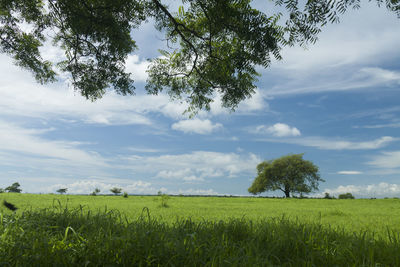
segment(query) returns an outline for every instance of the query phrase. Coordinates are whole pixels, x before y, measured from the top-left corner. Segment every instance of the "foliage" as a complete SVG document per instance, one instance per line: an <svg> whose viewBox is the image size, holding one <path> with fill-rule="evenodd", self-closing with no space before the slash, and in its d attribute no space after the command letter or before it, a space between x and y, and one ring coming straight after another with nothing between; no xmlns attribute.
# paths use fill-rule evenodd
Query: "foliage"
<svg viewBox="0 0 400 267"><path fill-rule="evenodd" d="M126 192L124 192L123 195L124 198L128 198L128 193Z"/></svg>
<svg viewBox="0 0 400 267"><path fill-rule="evenodd" d="M114 187L110 189L111 192L116 195L120 194L122 192L122 188L121 188Z"/></svg>
<svg viewBox="0 0 400 267"><path fill-rule="evenodd" d="M56 192L60 194L62 194L66 193L68 189L66 188L61 188L56 191Z"/></svg>
<svg viewBox="0 0 400 267"><path fill-rule="evenodd" d="M10 186L6 187L5 190L6 191L13 193L21 193L22 189L20 189L20 184L17 182L14 183Z"/></svg>
<svg viewBox="0 0 400 267"><path fill-rule="evenodd" d="M290 197L290 193L308 193L318 189L319 182L324 181L324 180L320 178L318 167L311 162L303 159L303 154L295 154L284 156L274 160L260 162L257 167L257 176L248 190L251 194L256 194L272 190L270 191L281 190L285 195L285 197Z"/></svg>
<svg viewBox="0 0 400 267"><path fill-rule="evenodd" d="M348 234L340 229L322 227L317 223L303 223L283 218L264 219L255 221L244 218L212 221L208 220L197 222L187 219L176 219L173 224L168 224L151 216L148 210L136 218L128 220L117 210L102 212L85 212L80 209L60 208L53 209L27 210L19 215L7 214L0 217L0 234L2 242L0 249L0 258L10 266L77 266L83 264L97 266L312 266L399 266L400 261L398 233L387 231L388 238L375 240L373 234L366 232Z"/></svg>
<svg viewBox="0 0 400 267"><path fill-rule="evenodd" d="M160 197L160 206L165 208L169 207L168 202L170 198L170 196L166 194L161 194Z"/></svg>
<svg viewBox="0 0 400 267"><path fill-rule="evenodd" d="M88 99L95 100L101 97L110 88L123 95L134 93L133 79L125 69L126 57L138 48L131 34L132 30L139 27L143 22L153 21L157 29L164 35L169 51L160 51L161 56L152 60L146 87L149 93L156 94L164 90L173 98L185 98L190 105L190 110L208 109L215 94L221 94L223 107L235 109L238 103L254 94L255 85L258 75L257 66L269 67L272 58L281 59L280 51L284 46L298 44L304 46L317 40L318 33L325 24L339 21L339 16L349 8L359 8L361 0L348 0L330 1L324 0L308 1L304 4L294 0L273 0L272 4L284 9L287 14L283 15L279 13L268 15L252 7L250 0L225 0L221 1L205 0L181 1L182 5L176 10L171 10L162 0L95 0L91 1L69 0L1 0L0 5L0 51L13 57L17 65L31 71L40 83L56 81L57 76L55 68L69 75L73 87ZM52 44L64 50L64 58L59 63L43 60L40 49L49 37ZM376 0L379 6L383 5L400 16L400 0Z"/></svg>
<svg viewBox="0 0 400 267"><path fill-rule="evenodd" d="M4 193L6 191L2 188L0 188L0 193Z"/></svg>
<svg viewBox="0 0 400 267"><path fill-rule="evenodd" d="M340 199L355 199L355 197L350 193L343 193L345 194L341 194L337 197Z"/></svg>
<svg viewBox="0 0 400 267"><path fill-rule="evenodd" d="M335 199L335 197L330 195L328 192L325 192L324 197L326 199Z"/></svg>

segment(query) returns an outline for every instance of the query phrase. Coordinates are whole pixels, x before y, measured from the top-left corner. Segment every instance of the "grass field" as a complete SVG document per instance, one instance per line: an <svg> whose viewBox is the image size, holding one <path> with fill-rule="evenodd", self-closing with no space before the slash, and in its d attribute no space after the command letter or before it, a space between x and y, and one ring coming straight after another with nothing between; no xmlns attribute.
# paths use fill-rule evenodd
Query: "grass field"
<svg viewBox="0 0 400 267"><path fill-rule="evenodd" d="M9 194L0 194L0 201L6 200L16 205L19 209L15 214L1 206L0 247L0 266L9 264L13 266L27 264L41 266L86 266L188 266L372 266L400 266L400 199L367 199L345 200L311 199L224 198L220 197L169 197L167 207L161 207L161 196L92 196Z"/></svg>

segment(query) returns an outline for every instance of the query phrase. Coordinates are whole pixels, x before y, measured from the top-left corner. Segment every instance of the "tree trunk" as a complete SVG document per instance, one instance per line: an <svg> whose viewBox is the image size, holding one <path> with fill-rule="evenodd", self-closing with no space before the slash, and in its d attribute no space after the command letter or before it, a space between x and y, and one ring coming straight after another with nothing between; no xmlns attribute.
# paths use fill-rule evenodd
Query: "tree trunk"
<svg viewBox="0 0 400 267"><path fill-rule="evenodd" d="M285 192L285 197L288 198L290 198L290 189L286 188L285 187L284 194Z"/></svg>

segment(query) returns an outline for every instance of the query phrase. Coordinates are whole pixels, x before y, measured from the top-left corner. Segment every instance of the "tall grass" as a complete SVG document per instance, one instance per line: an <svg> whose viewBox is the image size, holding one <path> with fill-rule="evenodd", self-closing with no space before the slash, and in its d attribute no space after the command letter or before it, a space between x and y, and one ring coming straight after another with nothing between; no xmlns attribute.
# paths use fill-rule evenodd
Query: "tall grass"
<svg viewBox="0 0 400 267"><path fill-rule="evenodd" d="M145 208L137 219L129 219L116 210L86 211L82 208L60 207L44 209L26 210L18 214L0 213L0 266L7 266L278 266L400 266L400 238L398 233L388 231L386 239L375 238L371 232L362 232L350 234L343 230L332 229L317 223L305 223L288 219L284 217L259 220L239 219L193 221L189 219L177 219L171 224L152 217L149 210Z"/></svg>

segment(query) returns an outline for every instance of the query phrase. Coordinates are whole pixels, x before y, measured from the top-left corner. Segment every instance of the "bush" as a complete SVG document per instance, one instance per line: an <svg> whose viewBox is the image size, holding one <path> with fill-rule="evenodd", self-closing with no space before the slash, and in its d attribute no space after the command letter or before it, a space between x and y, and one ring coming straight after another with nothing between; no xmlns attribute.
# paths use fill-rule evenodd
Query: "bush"
<svg viewBox="0 0 400 267"><path fill-rule="evenodd" d="M169 207L168 203L169 197L170 199L169 195L165 194L163 194L159 197L161 197L161 201L160 206L165 208Z"/></svg>
<svg viewBox="0 0 400 267"><path fill-rule="evenodd" d="M335 197L330 195L329 193L325 192L324 199L335 199Z"/></svg>
<svg viewBox="0 0 400 267"><path fill-rule="evenodd" d="M124 198L128 198L128 193L126 192L124 192L123 195Z"/></svg>
<svg viewBox="0 0 400 267"><path fill-rule="evenodd" d="M341 194L337 197L340 199L355 199L355 197L350 193L344 193L346 194Z"/></svg>

